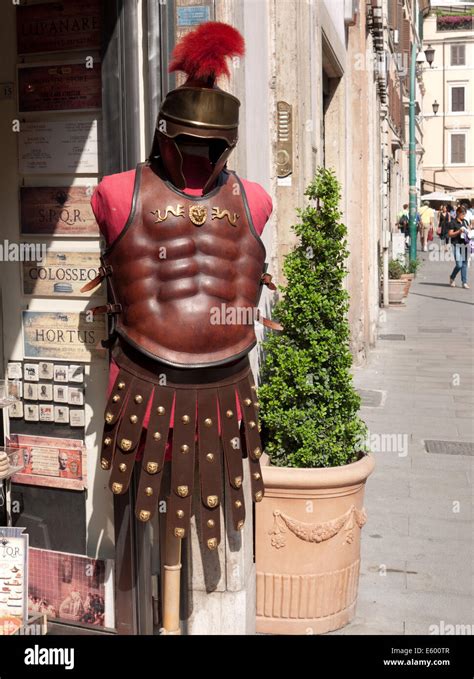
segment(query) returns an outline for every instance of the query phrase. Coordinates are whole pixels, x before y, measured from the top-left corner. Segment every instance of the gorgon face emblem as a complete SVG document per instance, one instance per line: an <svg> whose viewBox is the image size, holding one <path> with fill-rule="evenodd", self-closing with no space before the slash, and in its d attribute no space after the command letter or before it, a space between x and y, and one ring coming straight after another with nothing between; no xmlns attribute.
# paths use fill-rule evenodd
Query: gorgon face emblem
<svg viewBox="0 0 474 679"><path fill-rule="evenodd" d="M192 205L189 209L189 217L192 223L196 225L196 226L200 226L204 224L207 218L207 207L199 205Z"/></svg>

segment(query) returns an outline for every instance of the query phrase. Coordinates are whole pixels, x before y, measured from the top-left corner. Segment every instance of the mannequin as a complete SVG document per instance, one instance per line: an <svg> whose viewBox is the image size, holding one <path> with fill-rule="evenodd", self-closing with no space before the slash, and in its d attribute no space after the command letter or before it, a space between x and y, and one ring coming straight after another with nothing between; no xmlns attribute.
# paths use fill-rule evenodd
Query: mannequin
<svg viewBox="0 0 474 679"><path fill-rule="evenodd" d="M168 93L161 107L149 160L135 170L105 177L95 191L91 205L106 243L99 278L84 287L87 291L107 278L110 303L94 311L113 316L110 380L101 456L102 469L111 469L110 488L115 495L127 492L136 459L142 460L135 512L138 520L148 522L156 510L165 458L171 461L171 489L167 510L166 560L164 583L164 627L167 633L179 633L179 577L181 542L188 532L193 491L201 494L201 535L209 551L217 548L221 537L220 508L224 493L223 477L231 500L233 529L241 530L245 521L242 456L248 456L254 502L264 497L259 461L262 452L258 421L256 391L247 356L256 341L252 322L263 284L274 289L265 264L265 249L259 237L272 211L271 199L260 185L243 180L225 168L228 158L237 141L238 100L215 86L217 76L228 73L226 57L244 53L243 38L234 28L211 21L190 32L175 48L171 70L184 70L189 77L184 85ZM237 321L214 320L222 308L231 310ZM194 469L199 468L200 488L194 490Z"/></svg>

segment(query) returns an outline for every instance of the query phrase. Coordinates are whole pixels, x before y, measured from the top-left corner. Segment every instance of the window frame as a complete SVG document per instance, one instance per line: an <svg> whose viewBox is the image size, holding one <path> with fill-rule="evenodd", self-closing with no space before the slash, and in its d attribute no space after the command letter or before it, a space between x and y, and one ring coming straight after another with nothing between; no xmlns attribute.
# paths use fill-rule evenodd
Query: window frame
<svg viewBox="0 0 474 679"><path fill-rule="evenodd" d="M448 83L449 89L449 113L454 114L462 114L467 113L466 105L467 101L467 96L466 92L468 83L465 81L461 82L456 82ZM464 92L463 110L453 110L453 89L462 88Z"/></svg>
<svg viewBox="0 0 474 679"><path fill-rule="evenodd" d="M466 44L464 43L454 43L450 45L450 66L453 67L464 67L467 65L466 62ZM464 49L462 51L463 55L463 63L453 63L453 48L456 48L458 51L460 47Z"/></svg>

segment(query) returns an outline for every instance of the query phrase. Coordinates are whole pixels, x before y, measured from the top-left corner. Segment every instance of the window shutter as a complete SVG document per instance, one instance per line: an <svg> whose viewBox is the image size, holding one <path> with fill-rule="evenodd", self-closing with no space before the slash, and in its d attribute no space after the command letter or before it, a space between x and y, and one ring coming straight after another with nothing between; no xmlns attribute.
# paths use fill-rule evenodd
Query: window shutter
<svg viewBox="0 0 474 679"><path fill-rule="evenodd" d="M451 65L456 66L465 65L465 45L451 45Z"/></svg>
<svg viewBox="0 0 474 679"><path fill-rule="evenodd" d="M465 146L466 138L465 134L451 134L451 163L465 163Z"/></svg>
<svg viewBox="0 0 474 679"><path fill-rule="evenodd" d="M464 112L465 108L465 87L453 87L451 90L451 110L454 112Z"/></svg>

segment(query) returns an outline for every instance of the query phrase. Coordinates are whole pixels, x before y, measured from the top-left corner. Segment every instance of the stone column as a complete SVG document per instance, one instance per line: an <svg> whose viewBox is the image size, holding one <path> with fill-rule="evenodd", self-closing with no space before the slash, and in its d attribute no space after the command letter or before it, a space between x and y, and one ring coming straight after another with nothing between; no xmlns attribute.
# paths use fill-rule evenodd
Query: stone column
<svg viewBox="0 0 474 679"><path fill-rule="evenodd" d="M197 491L194 495L194 507L190 535L183 546L182 603L182 634L193 635L250 635L255 634L256 585L253 546L253 508L250 487L250 474L247 460L244 460L244 490L246 513L246 521L242 531L233 530L231 516L230 497L224 497L221 510L222 539L218 549L212 552L201 542L200 533L199 497ZM199 488L197 478L195 488Z"/></svg>

